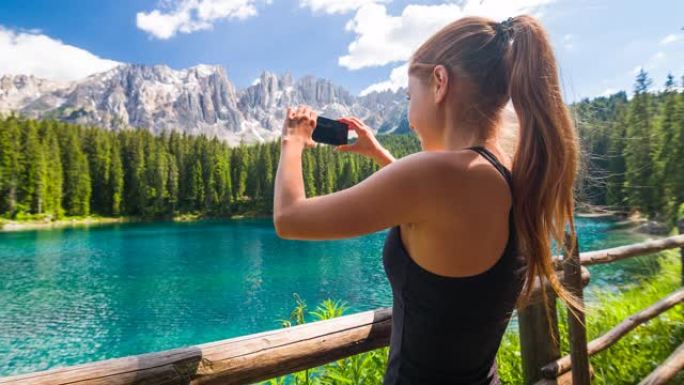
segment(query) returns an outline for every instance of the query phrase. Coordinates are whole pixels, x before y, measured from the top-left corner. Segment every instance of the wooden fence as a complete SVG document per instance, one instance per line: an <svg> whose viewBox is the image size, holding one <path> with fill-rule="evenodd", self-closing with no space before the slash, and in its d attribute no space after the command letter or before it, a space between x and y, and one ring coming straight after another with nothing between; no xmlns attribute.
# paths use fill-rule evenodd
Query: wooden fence
<svg viewBox="0 0 684 385"><path fill-rule="evenodd" d="M391 307L374 310L189 347L95 362L14 376L0 378L1 384L250 384L324 364L356 354L376 349L388 345L391 331ZM517 308L524 378L526 384L544 385L549 384L589 384L593 373L587 358L609 347L630 331L684 300L684 288L677 290L651 306L631 316L600 337L588 342L582 316L579 323L568 311L570 355L561 357L557 341L559 336L554 291L546 281L546 300L552 310L552 324L547 323L540 285L536 282L530 303ZM608 263L627 258L679 247L684 264L684 222L679 227L680 235L609 249L580 253L575 242L574 253L553 259L563 285L580 297L591 276L585 265ZM684 344L681 344L666 361L642 381L640 385L664 384L684 367ZM684 267L681 280L684 286Z"/></svg>

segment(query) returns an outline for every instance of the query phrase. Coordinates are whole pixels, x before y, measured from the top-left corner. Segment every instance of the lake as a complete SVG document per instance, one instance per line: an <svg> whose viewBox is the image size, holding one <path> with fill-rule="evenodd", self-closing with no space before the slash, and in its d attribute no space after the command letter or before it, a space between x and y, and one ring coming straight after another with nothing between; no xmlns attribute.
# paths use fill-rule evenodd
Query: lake
<svg viewBox="0 0 684 385"><path fill-rule="evenodd" d="M330 241L301 241L280 239L275 233L271 219L251 219L137 223L0 233L0 376L43 370L55 367L174 348L280 328L280 319L287 319L296 304L293 293L300 295L311 311L326 298L345 301L348 307L345 314L392 306L391 290L382 267L382 248L388 229L361 237ZM613 230L614 222L604 219L577 218L581 250L585 251L635 242L639 236ZM639 265L612 264L590 267L592 286L615 289L639 273Z"/></svg>

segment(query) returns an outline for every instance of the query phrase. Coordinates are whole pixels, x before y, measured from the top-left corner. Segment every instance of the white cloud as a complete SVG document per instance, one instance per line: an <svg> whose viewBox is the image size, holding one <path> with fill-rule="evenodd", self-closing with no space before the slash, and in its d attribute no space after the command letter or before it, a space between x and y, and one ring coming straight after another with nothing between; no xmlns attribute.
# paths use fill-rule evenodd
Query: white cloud
<svg viewBox="0 0 684 385"><path fill-rule="evenodd" d="M599 96L602 96L607 97L616 93L620 91L618 89L612 88L608 87L610 88L606 88Z"/></svg>
<svg viewBox="0 0 684 385"><path fill-rule="evenodd" d="M684 40L684 34L669 34L660 41L660 45L665 45L677 42L677 41Z"/></svg>
<svg viewBox="0 0 684 385"><path fill-rule="evenodd" d="M631 74L635 75L639 73L642 68L646 71L650 71L659 67L663 63L666 56L664 52L658 51L647 59L647 61L642 65L637 65L632 69Z"/></svg>
<svg viewBox="0 0 684 385"><path fill-rule="evenodd" d="M576 45L576 40L575 35L571 34L567 34L563 36L563 47L568 51L572 51L575 49Z"/></svg>
<svg viewBox="0 0 684 385"><path fill-rule="evenodd" d="M666 56L664 52L661 51L656 53L650 58L648 63L651 65L655 65L661 62L662 62L665 57Z"/></svg>
<svg viewBox="0 0 684 385"><path fill-rule="evenodd" d="M373 3L388 3L393 0L299 0L300 7L305 8L307 7L311 9L314 14L320 13L333 14L343 14L357 9L366 4Z"/></svg>
<svg viewBox="0 0 684 385"><path fill-rule="evenodd" d="M445 4L425 6L421 5L407 5L400 16L388 15L386 7L380 4L367 4L360 8L353 19L346 23L345 30L354 32L357 38L348 45L348 54L338 59L338 64L352 70L360 69L365 67L382 66L392 62L406 60L415 48L430 35L447 23L454 20L461 8L455 4Z"/></svg>
<svg viewBox="0 0 684 385"><path fill-rule="evenodd" d="M175 0L161 3L163 10L155 9L148 13L139 11L136 15L136 24L139 29L143 30L160 39L168 39L174 36L177 32L188 33L200 30L212 29L214 22L223 19L234 19L243 20L257 15L256 4L258 0ZM273 0L265 0L266 4L271 4Z"/></svg>
<svg viewBox="0 0 684 385"><path fill-rule="evenodd" d="M401 87L408 88L408 62L398 67L392 69L389 80L373 84L360 92L359 96L363 96L371 92L376 91L390 90L394 92Z"/></svg>
<svg viewBox="0 0 684 385"><path fill-rule="evenodd" d="M386 7L382 4L374 3L363 4L357 11L353 19L346 24L345 30L356 33L355 39L348 45L348 54L338 58L338 64L351 70L356 70L367 67L382 66L393 62L406 61L417 47L429 37L443 27L461 17L473 15L488 17L497 21L501 21L510 16L526 13L541 17L541 7L556 0L506 0L494 1L466 0L458 3L447 3L435 5L407 5L399 16L388 15ZM364 91L369 89L380 90L383 86L389 88L396 86L396 81L390 74L390 79L367 87ZM401 66L391 70L394 73Z"/></svg>
<svg viewBox="0 0 684 385"><path fill-rule="evenodd" d="M108 70L122 63L111 60L100 58L85 50L62 42L45 35L36 30L17 32L0 26L0 74L19 74L34 75L41 78L66 81L75 80L86 77L91 74Z"/></svg>

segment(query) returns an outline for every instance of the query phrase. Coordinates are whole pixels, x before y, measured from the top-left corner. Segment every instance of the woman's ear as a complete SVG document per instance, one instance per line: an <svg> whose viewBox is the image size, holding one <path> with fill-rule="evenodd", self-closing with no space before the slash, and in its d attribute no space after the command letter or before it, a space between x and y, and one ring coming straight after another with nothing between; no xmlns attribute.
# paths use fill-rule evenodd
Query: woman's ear
<svg viewBox="0 0 684 385"><path fill-rule="evenodd" d="M440 64L435 66L433 70L434 98L435 103L438 104L446 98L448 87L453 85L448 83L453 81L453 79L449 79L448 72L444 66Z"/></svg>

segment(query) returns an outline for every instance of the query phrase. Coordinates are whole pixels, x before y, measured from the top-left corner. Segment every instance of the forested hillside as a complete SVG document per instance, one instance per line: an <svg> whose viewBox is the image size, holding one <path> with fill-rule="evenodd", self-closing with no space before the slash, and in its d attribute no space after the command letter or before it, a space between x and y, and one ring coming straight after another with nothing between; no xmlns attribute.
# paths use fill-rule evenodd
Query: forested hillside
<svg viewBox="0 0 684 385"><path fill-rule="evenodd" d="M171 216L186 213L221 216L230 215L247 211L267 214L271 211L274 178L280 154L280 142L230 147L217 139L166 132L156 136L145 130L124 130L116 132L53 121L24 120L11 117L0 121L0 213L7 218L81 216L95 213L106 216ZM304 151L303 166L307 196L329 193L355 184L379 168L372 160L349 153L338 153L330 146L323 145ZM404 134L381 136L383 143L398 157L420 149L415 137Z"/></svg>
<svg viewBox="0 0 684 385"><path fill-rule="evenodd" d="M91 215L120 216L169 217L189 213L213 216L224 216L245 213L267 215L271 212L274 176L280 153L279 142L231 147L216 139L169 132L155 135L145 130L110 131L49 120L38 121L9 117L0 121L0 216L13 219ZM684 200L684 92L678 91L674 77L669 76L663 92L649 92L651 81L644 71L637 76L633 97L629 101L625 92L583 101L571 106L581 138L583 169L578 180L578 199L591 203L638 210L648 215L673 223ZM303 169L307 196L331 193L359 182L379 168L373 160L350 153L337 153L330 145L304 150ZM420 150L420 144L413 134L379 136L379 140L397 158Z"/></svg>
<svg viewBox="0 0 684 385"><path fill-rule="evenodd" d="M677 81L671 74L667 77L663 91L651 92L652 81L643 70L637 76L632 98L628 100L626 92L620 92L610 96L586 100L571 106L582 142L583 159L585 166L579 181L580 197L592 203L613 206L617 208L636 209L650 217L660 219L673 225L679 211L681 217L684 203L684 91L684 76L681 80L681 87L677 87Z"/></svg>

